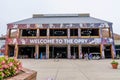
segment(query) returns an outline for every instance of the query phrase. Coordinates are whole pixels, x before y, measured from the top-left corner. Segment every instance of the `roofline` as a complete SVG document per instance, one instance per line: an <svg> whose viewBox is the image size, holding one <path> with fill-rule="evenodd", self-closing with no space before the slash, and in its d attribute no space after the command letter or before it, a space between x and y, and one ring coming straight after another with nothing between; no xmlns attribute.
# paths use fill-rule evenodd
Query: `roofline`
<svg viewBox="0 0 120 80"><path fill-rule="evenodd" d="M90 14L88 13L84 13L80 14L33 14L33 18L39 18L48 17L46 18L51 17L90 17Z"/></svg>
<svg viewBox="0 0 120 80"><path fill-rule="evenodd" d="M113 23L108 21L97 18L93 17L90 18L92 18L103 21L108 23L113 24Z"/></svg>

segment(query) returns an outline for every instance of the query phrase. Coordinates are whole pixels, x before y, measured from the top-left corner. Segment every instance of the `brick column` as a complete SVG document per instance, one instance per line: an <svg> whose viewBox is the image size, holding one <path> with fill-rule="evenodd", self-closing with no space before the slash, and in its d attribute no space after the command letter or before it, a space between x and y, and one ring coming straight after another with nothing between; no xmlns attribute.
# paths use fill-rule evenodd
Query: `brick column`
<svg viewBox="0 0 120 80"><path fill-rule="evenodd" d="M70 29L69 27L67 31L68 37L69 39L70 37Z"/></svg>
<svg viewBox="0 0 120 80"><path fill-rule="evenodd" d="M69 56L67 56L69 60L71 57L71 53L70 44L68 44L67 51L68 51L67 54Z"/></svg>
<svg viewBox="0 0 120 80"><path fill-rule="evenodd" d="M18 44L15 44L14 54L14 58L15 56L17 59L18 55Z"/></svg>
<svg viewBox="0 0 120 80"><path fill-rule="evenodd" d="M39 52L39 45L35 45L35 52L37 55L37 59L38 59L40 55Z"/></svg>
<svg viewBox="0 0 120 80"><path fill-rule="evenodd" d="M100 44L100 52L101 58L105 58L104 47L104 45L102 44Z"/></svg>
<svg viewBox="0 0 120 80"><path fill-rule="evenodd" d="M50 29L48 27L47 30L47 38L49 38Z"/></svg>
<svg viewBox="0 0 120 80"><path fill-rule="evenodd" d="M109 46L111 47L111 55L113 59L116 57L116 54L114 50L114 46L113 45Z"/></svg>
<svg viewBox="0 0 120 80"><path fill-rule="evenodd" d="M4 55L7 56L8 56L8 39L10 34L8 33L10 33L10 29L7 28L7 32L5 44L5 51Z"/></svg>
<svg viewBox="0 0 120 80"><path fill-rule="evenodd" d="M113 33L112 24L109 29L110 34L110 38L112 38L113 42L112 40L111 49L111 53L113 60L116 56L116 52L115 48L114 37Z"/></svg>
<svg viewBox="0 0 120 80"><path fill-rule="evenodd" d="M105 58L104 47L103 43L101 43L100 46L100 54L101 58ZM99 36L102 40L103 35L102 34L102 28L99 28Z"/></svg>
<svg viewBox="0 0 120 80"><path fill-rule="evenodd" d="M46 47L46 58L49 59L49 44L47 44Z"/></svg>
<svg viewBox="0 0 120 80"><path fill-rule="evenodd" d="M18 55L18 43L19 33L19 29L17 29L16 40L14 52L14 57L16 57L17 59Z"/></svg>
<svg viewBox="0 0 120 80"><path fill-rule="evenodd" d="M78 50L79 58L81 58L81 53L83 56L82 52L82 49L80 44L78 47Z"/></svg>
<svg viewBox="0 0 120 80"><path fill-rule="evenodd" d="M81 35L81 30L82 29L78 28L78 36L80 39Z"/></svg>
<svg viewBox="0 0 120 80"><path fill-rule="evenodd" d="M36 33L38 39L39 35L39 27L37 30L37 35Z"/></svg>

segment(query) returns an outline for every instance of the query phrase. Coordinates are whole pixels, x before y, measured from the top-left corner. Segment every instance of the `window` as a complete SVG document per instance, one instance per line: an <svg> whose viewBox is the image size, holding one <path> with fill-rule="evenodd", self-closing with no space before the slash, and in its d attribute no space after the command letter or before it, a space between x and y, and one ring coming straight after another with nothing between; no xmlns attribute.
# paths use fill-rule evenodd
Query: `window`
<svg viewBox="0 0 120 80"><path fill-rule="evenodd" d="M67 29L50 29L50 36L67 36Z"/></svg>
<svg viewBox="0 0 120 80"><path fill-rule="evenodd" d="M35 29L23 29L22 32L22 36L28 36L26 37L31 36L36 36L37 30Z"/></svg>
<svg viewBox="0 0 120 80"><path fill-rule="evenodd" d="M85 29L81 29L81 36L99 36L99 29L92 29L89 28Z"/></svg>
<svg viewBox="0 0 120 80"><path fill-rule="evenodd" d="M107 38L111 37L110 32L111 31L107 28L103 28L102 31L102 36L103 38Z"/></svg>
<svg viewBox="0 0 120 80"><path fill-rule="evenodd" d="M18 36L16 35L17 33L17 29L10 29L10 37L14 38L14 37Z"/></svg>
<svg viewBox="0 0 120 80"><path fill-rule="evenodd" d="M47 36L47 29L40 29L40 36Z"/></svg>
<svg viewBox="0 0 120 80"><path fill-rule="evenodd" d="M78 29L70 29L70 36L78 36Z"/></svg>

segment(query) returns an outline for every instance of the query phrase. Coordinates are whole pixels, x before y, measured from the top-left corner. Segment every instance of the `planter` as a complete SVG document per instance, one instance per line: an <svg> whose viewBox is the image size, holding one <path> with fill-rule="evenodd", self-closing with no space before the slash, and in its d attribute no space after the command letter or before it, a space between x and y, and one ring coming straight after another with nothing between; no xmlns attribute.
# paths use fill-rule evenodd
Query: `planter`
<svg viewBox="0 0 120 80"><path fill-rule="evenodd" d="M117 69L118 65L119 64L111 64L113 69Z"/></svg>
<svg viewBox="0 0 120 80"><path fill-rule="evenodd" d="M23 67L23 71L15 76L4 79L5 80L36 80L37 74L37 72L36 71L24 68Z"/></svg>

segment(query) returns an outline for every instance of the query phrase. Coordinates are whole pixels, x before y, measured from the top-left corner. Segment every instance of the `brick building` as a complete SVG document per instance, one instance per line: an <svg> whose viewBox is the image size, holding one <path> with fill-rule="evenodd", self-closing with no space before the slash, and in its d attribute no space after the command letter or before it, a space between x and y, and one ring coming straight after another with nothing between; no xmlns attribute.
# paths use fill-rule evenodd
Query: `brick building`
<svg viewBox="0 0 120 80"><path fill-rule="evenodd" d="M117 55L116 54L114 46L114 40L113 36L112 23L110 22L95 18L89 16L91 15L87 14L34 14L32 18L30 18L15 22L7 24L8 27L7 28L6 49L6 55L13 56L15 56L19 58L34 58L34 54L35 52L38 56L38 58L55 58L58 52L59 55L59 58L80 58L81 54L83 55L86 53L98 54L102 58L113 58ZM105 37L103 33L105 29L106 30L108 35L106 36ZM12 34L14 33L15 35Z"/></svg>

